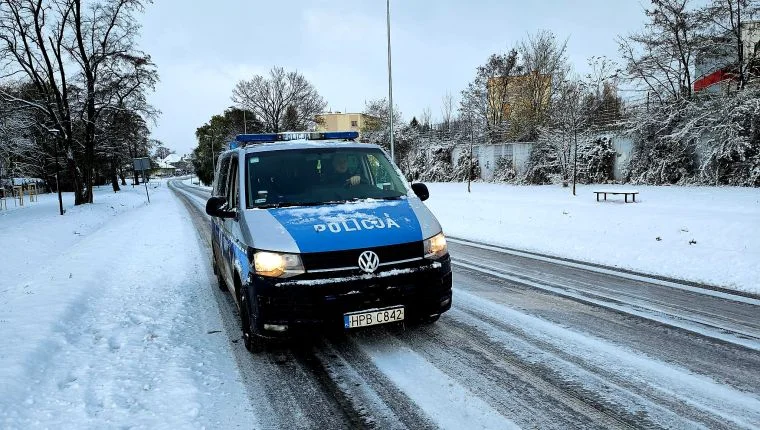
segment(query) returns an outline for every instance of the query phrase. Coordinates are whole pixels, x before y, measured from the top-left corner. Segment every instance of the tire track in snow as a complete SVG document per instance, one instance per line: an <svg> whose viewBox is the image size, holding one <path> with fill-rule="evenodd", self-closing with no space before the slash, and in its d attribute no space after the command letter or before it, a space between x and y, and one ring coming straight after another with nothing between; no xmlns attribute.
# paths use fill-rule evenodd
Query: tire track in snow
<svg viewBox="0 0 760 430"><path fill-rule="evenodd" d="M625 416L629 410L637 410L637 416L644 415L657 426L666 426L681 422L684 427L705 426L711 428L753 427L760 423L760 401L755 393L747 393L716 382L712 378L694 373L585 334L577 333L565 328L461 291L459 295L460 308L450 315L468 336L482 339L502 354L511 355L533 368L546 369L543 373L548 380L556 380L557 384L580 388L581 395L597 399L594 403L607 404L616 416ZM641 424L633 420L636 427Z"/></svg>
<svg viewBox="0 0 760 430"><path fill-rule="evenodd" d="M463 252L451 262L456 266L494 276L509 282L517 283L589 304L612 309L621 313L648 319L699 335L719 342L736 344L751 349L760 350L760 324L757 320L758 300L741 296L732 296L685 285L678 288L646 282L640 279L630 279L613 274L608 270L600 274L591 270L538 260L531 261L530 257L522 256L517 257L489 249L474 248L458 244L456 248Z"/></svg>
<svg viewBox="0 0 760 430"><path fill-rule="evenodd" d="M469 331L454 323L447 315L436 324L418 333L394 333L401 350L405 347L419 354L428 362L450 378L465 387L475 396L482 399L502 415L509 417L520 427L561 429L568 428L626 428L646 426L646 421L619 412L608 405L599 402L588 393L579 392L578 388L566 383L557 383L545 369L530 366L490 342L484 340L484 336L476 330Z"/></svg>

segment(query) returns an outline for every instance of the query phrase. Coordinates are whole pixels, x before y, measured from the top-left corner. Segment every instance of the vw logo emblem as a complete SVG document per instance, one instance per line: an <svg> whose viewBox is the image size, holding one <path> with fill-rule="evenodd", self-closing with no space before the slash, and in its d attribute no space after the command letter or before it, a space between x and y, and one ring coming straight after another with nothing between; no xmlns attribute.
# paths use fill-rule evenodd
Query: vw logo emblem
<svg viewBox="0 0 760 430"><path fill-rule="evenodd" d="M358 261L358 265L361 270L367 273L372 273L376 270L379 265L379 258L377 254L371 251L365 251L360 254Z"/></svg>

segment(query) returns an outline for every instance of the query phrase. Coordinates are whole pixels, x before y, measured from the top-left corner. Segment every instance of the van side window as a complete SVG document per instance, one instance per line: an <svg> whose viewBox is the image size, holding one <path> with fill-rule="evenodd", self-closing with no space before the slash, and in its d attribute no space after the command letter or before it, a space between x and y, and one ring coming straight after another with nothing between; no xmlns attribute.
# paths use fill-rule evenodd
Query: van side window
<svg viewBox="0 0 760 430"><path fill-rule="evenodd" d="M218 168L216 174L213 192L213 196L226 196L227 184L229 165L231 154L226 154L217 162L219 163Z"/></svg>
<svg viewBox="0 0 760 430"><path fill-rule="evenodd" d="M238 159L237 155L233 155L230 159L230 164L229 175L227 193L227 205L230 210L238 207Z"/></svg>

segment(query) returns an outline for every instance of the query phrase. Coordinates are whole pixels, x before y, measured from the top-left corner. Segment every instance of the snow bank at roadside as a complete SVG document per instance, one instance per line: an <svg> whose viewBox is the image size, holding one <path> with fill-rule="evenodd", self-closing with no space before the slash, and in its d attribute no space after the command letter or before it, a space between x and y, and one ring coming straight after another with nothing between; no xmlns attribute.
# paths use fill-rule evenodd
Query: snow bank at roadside
<svg viewBox="0 0 760 430"><path fill-rule="evenodd" d="M0 428L68 427L85 428L140 427L146 428L245 427L255 422L228 343L211 289L207 264L186 211L162 183L150 184L151 204L146 203L144 187L126 187L120 194L102 188L95 197L95 204L75 207L68 203L66 216L57 215L56 199L40 199L40 203L0 216L0 241L3 245L0 261L0 337L3 341L0 362Z"/></svg>
<svg viewBox="0 0 760 430"><path fill-rule="evenodd" d="M608 196L608 202L597 202L593 192L598 186L579 186L577 196L573 198L571 189L558 186L519 186L477 183L472 184L472 193L467 193L467 185L460 183L428 183L431 197L426 203L440 220L446 233L451 236L625 268L727 287L760 294L760 272L756 269L760 261L760 189L724 187L667 187L637 186L637 203L624 204L622 196Z"/></svg>
<svg viewBox="0 0 760 430"><path fill-rule="evenodd" d="M198 177L193 176L189 178L181 180L184 184L207 190L209 190L213 187L207 186L205 185L200 182L199 181Z"/></svg>

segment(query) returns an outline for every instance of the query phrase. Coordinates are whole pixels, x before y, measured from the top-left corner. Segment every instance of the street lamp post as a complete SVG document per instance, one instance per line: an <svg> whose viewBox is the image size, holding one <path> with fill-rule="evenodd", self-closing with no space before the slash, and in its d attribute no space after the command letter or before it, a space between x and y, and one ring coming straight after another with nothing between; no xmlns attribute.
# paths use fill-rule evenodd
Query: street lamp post
<svg viewBox="0 0 760 430"><path fill-rule="evenodd" d="M390 130L390 144L391 158L395 163L394 148L394 122L393 109L392 86L391 50L390 20L389 0L386 1L387 11L387 33L388 67L389 95L389 108Z"/></svg>
<svg viewBox="0 0 760 430"><path fill-rule="evenodd" d="M59 155L58 140L59 130L53 129L47 129L54 136L54 140L55 144L54 146L56 170L55 176L56 180L56 185L58 197L59 205L59 211L60 215L64 215L64 211L62 203L62 195L60 187L59 178L60 167L59 162Z"/></svg>

